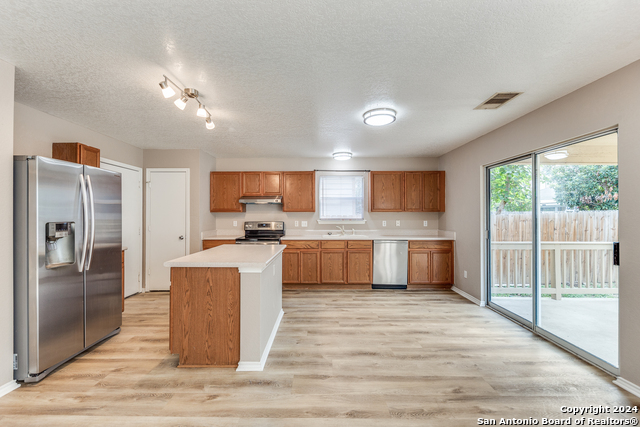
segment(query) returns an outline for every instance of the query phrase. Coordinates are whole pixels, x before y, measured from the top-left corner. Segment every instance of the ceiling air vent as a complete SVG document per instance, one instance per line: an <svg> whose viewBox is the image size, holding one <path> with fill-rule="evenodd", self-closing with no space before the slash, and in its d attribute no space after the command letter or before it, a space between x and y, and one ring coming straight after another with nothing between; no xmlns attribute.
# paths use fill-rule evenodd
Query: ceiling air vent
<svg viewBox="0 0 640 427"><path fill-rule="evenodd" d="M507 92L505 93L497 93L495 94L475 108L473 109L496 109L508 102L522 93L523 92Z"/></svg>

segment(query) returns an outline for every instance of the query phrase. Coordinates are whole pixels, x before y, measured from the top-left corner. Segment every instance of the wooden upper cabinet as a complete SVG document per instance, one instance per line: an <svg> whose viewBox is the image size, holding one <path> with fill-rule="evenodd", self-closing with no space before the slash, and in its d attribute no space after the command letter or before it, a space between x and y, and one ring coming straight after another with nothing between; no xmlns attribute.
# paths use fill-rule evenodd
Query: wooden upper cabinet
<svg viewBox="0 0 640 427"><path fill-rule="evenodd" d="M283 190L283 212L315 212L315 171L305 171L303 172L283 172L284 185Z"/></svg>
<svg viewBox="0 0 640 427"><path fill-rule="evenodd" d="M404 172L372 171L370 174L370 192L369 203L371 212L399 212L404 211Z"/></svg>
<svg viewBox="0 0 640 427"><path fill-rule="evenodd" d="M262 181L263 185L262 194L266 196L271 195L282 195L283 191L283 180L281 172L262 172Z"/></svg>
<svg viewBox="0 0 640 427"><path fill-rule="evenodd" d="M271 196L282 195L282 172L242 172L242 196Z"/></svg>
<svg viewBox="0 0 640 427"><path fill-rule="evenodd" d="M423 172L423 212L445 212L445 171L430 171L428 172Z"/></svg>
<svg viewBox="0 0 640 427"><path fill-rule="evenodd" d="M238 202L242 192L242 172L211 172L210 177L210 212L245 212L245 205Z"/></svg>
<svg viewBox="0 0 640 427"><path fill-rule="evenodd" d="M72 162L95 167L100 167L100 149L76 142L72 142L68 143L52 143L52 158Z"/></svg>
<svg viewBox="0 0 640 427"><path fill-rule="evenodd" d="M262 172L242 172L242 196L262 196Z"/></svg>
<svg viewBox="0 0 640 427"><path fill-rule="evenodd" d="M404 210L406 211L419 212L423 210L423 172L405 172L404 205Z"/></svg>

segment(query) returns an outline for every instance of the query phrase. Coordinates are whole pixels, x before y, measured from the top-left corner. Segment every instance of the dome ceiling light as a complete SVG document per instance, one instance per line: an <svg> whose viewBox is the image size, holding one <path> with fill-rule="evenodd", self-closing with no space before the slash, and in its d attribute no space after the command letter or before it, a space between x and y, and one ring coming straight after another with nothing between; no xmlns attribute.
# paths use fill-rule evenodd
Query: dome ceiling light
<svg viewBox="0 0 640 427"><path fill-rule="evenodd" d="M382 126L387 125L393 123L396 119L396 111L392 109L386 108L378 108L367 111L363 114L364 122L365 124L373 126Z"/></svg>
<svg viewBox="0 0 640 427"><path fill-rule="evenodd" d="M336 160L342 160L340 161L346 160L350 160L352 157L352 153L350 152L345 151L343 152L334 152L333 155L333 159Z"/></svg>
<svg viewBox="0 0 640 427"><path fill-rule="evenodd" d="M568 151L566 150L555 150L544 154L544 157L548 159L549 160L560 160L568 157Z"/></svg>

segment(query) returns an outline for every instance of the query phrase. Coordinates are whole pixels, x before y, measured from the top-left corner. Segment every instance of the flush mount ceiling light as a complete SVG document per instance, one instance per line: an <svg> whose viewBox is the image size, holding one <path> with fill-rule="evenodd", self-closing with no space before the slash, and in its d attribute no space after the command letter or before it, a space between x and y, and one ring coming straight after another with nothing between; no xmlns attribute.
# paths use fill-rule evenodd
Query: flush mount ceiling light
<svg viewBox="0 0 640 427"><path fill-rule="evenodd" d="M396 111L392 109L386 108L380 108L374 109L368 111L363 114L364 122L365 124L373 126L382 126L387 125L393 123L396 119Z"/></svg>
<svg viewBox="0 0 640 427"><path fill-rule="evenodd" d="M207 129L213 129L215 126L207 109L201 102L199 98L199 93L196 89L190 88L182 88L163 74L164 80L159 84L166 99L167 98L174 96L176 92L172 88L169 83L175 87L180 91L180 97L173 102L180 110L184 110L187 102L190 99L195 99L198 103L197 117L201 117L206 118L205 123Z"/></svg>
<svg viewBox="0 0 640 427"><path fill-rule="evenodd" d="M554 151L551 151L547 153L544 154L544 157L550 160L560 160L568 157L568 151L566 150L558 150Z"/></svg>
<svg viewBox="0 0 640 427"><path fill-rule="evenodd" d="M336 160L348 160L352 158L352 153L350 152L334 152L333 155L333 159Z"/></svg>

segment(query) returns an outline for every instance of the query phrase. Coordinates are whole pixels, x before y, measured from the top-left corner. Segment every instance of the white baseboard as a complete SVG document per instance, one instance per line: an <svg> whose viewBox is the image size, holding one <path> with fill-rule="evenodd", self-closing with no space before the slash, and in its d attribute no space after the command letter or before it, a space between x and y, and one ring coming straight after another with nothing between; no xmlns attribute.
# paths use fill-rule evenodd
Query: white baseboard
<svg viewBox="0 0 640 427"><path fill-rule="evenodd" d="M635 396L640 398L640 386L637 385L627 380L620 377L617 378L617 379L613 381L613 383L627 391L635 395Z"/></svg>
<svg viewBox="0 0 640 427"><path fill-rule="evenodd" d="M20 384L19 384L14 380L7 383L2 386L0 386L0 397L1 397L20 387Z"/></svg>
<svg viewBox="0 0 640 427"><path fill-rule="evenodd" d="M451 290L455 292L479 306L483 307L486 305L484 301L481 301L468 293L464 291L463 291L455 286L452 286Z"/></svg>
<svg viewBox="0 0 640 427"><path fill-rule="evenodd" d="M271 348L283 317L285 311L281 310L272 330L271 334L259 362L247 362L239 361L236 371L263 371L267 359Z"/></svg>

